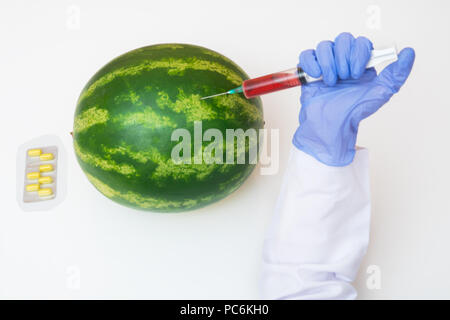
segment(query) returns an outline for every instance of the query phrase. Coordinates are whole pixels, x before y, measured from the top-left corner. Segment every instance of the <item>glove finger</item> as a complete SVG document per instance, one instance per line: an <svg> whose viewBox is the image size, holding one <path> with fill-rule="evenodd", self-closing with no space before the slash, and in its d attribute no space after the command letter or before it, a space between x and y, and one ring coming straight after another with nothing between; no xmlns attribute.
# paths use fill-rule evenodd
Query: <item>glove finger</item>
<svg viewBox="0 0 450 320"><path fill-rule="evenodd" d="M322 72L316 58L315 51L311 49L301 52L301 53L299 57L299 66L310 76L315 78L319 78L322 74Z"/></svg>
<svg viewBox="0 0 450 320"><path fill-rule="evenodd" d="M352 34L346 32L338 35L335 40L334 50L335 62L337 71L339 78L345 80L350 77L350 56L352 47L355 40Z"/></svg>
<svg viewBox="0 0 450 320"><path fill-rule="evenodd" d="M399 90L404 83L408 77L412 69L414 63L415 57L415 51L411 48L405 48L398 54L398 60L392 63L385 68L378 76L376 80L378 84L389 90L390 95L391 95L399 91Z"/></svg>
<svg viewBox="0 0 450 320"><path fill-rule="evenodd" d="M318 44L316 51L317 60L322 71L323 80L326 85L331 86L335 85L337 81L337 74L333 49L334 45L332 41L323 41Z"/></svg>
<svg viewBox="0 0 450 320"><path fill-rule="evenodd" d="M371 53L373 46L371 41L365 37L359 37L355 40L351 51L350 58L350 63L351 77L354 79L359 79L363 73L369 60L370 60Z"/></svg>

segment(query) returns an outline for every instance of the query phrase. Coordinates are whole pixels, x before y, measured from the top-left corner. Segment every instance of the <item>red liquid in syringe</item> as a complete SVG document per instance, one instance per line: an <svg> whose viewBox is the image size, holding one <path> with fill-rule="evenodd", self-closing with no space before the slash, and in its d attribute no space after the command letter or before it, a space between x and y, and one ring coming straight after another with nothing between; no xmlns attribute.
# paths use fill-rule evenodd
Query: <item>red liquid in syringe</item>
<svg viewBox="0 0 450 320"><path fill-rule="evenodd" d="M246 98L250 98L292 87L300 86L302 83L299 76L297 68L295 68L286 71L275 73L252 79L245 80L242 85L243 92Z"/></svg>

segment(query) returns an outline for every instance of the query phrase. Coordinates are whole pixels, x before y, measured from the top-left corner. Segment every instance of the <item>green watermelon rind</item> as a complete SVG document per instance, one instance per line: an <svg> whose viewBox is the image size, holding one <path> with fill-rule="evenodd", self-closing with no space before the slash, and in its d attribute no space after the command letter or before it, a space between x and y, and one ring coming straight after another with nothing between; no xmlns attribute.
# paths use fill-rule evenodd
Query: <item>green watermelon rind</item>
<svg viewBox="0 0 450 320"><path fill-rule="evenodd" d="M179 212L200 208L224 198L240 187L254 169L254 164L208 164L174 165L170 158L170 152L178 142L169 141L171 134L175 128L186 128L193 134L193 121L202 121L203 132L209 128L219 128L225 137L225 129L260 129L264 126L262 104L259 98L247 100L241 95L225 96L204 100L199 97L229 90L248 78L247 74L233 62L216 52L202 47L185 44L160 44L136 49L116 58L102 68L91 78L82 91L78 100L74 123L74 147L78 162L91 183L105 196L121 204L133 208L161 212ZM236 150L236 152L248 152L248 150ZM204 141L203 147L210 144Z"/></svg>

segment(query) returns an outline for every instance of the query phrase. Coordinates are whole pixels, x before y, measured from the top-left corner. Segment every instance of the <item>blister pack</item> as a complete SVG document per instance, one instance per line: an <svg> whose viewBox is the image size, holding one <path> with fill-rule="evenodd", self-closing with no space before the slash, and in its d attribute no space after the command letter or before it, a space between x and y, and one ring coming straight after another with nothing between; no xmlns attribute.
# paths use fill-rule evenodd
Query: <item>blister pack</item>
<svg viewBox="0 0 450 320"><path fill-rule="evenodd" d="M23 201L26 202L30 202L43 201L53 199L56 195L57 175L58 150L57 146L40 146L36 148L28 149L26 155Z"/></svg>
<svg viewBox="0 0 450 320"><path fill-rule="evenodd" d="M66 156L63 144L57 136L49 135L34 139L24 144L18 149L17 158L17 200L19 204L24 211L36 211L47 210L53 207L62 201L65 196L66 186Z"/></svg>

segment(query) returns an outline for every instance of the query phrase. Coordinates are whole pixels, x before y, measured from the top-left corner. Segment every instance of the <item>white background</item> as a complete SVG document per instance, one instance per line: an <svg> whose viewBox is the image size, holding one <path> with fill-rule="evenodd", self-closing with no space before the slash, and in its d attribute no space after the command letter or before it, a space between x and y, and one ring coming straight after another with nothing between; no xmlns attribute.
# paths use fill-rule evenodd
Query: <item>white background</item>
<svg viewBox="0 0 450 320"><path fill-rule="evenodd" d="M227 1L4 1L0 5L0 91L2 112L0 118L1 157L0 210L0 298L257 298L263 236L276 199L297 119L300 90L292 89L263 97L266 128L280 128L280 173L262 177L257 170L237 193L218 203L190 213L170 215L141 212L122 207L100 195L88 182L75 160L70 135L76 101L83 86L98 69L113 58L134 48L157 43L178 42L202 45L217 51L232 59L253 77L295 66L301 50L313 47L321 40L332 39L342 31L368 36L379 49L395 42L398 47L411 46L416 49L417 58L411 77L399 93L379 112L361 124L358 144L369 148L373 204L370 246L355 284L362 299L385 298L450 298L449 255L450 231L450 164L449 140L450 136L449 61L450 2L444 1ZM49 133L58 135L64 142L69 158L68 195L65 201L49 213L23 213L16 202L15 185L16 152L19 145L30 139ZM370 290L366 285L367 269L372 264L381 269L381 290Z"/></svg>

